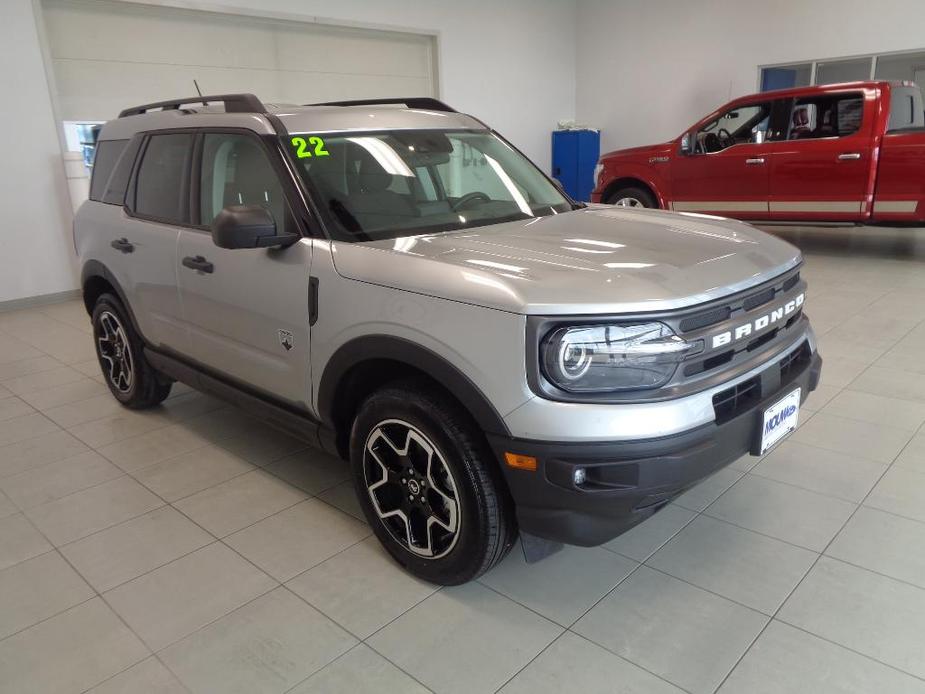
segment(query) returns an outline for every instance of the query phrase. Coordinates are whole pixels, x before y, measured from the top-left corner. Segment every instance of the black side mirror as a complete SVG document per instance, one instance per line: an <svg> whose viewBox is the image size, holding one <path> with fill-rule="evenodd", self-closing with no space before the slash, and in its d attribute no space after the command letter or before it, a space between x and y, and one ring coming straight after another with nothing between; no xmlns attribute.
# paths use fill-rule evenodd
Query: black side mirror
<svg viewBox="0 0 925 694"><path fill-rule="evenodd" d="M692 140L690 132L687 132L682 135L680 145L680 152L685 155L691 154L692 150L692 146L691 141Z"/></svg>
<svg viewBox="0 0 925 694"><path fill-rule="evenodd" d="M277 234L276 222L268 209L259 205L227 206L215 218L212 223L212 238L217 247L229 249L254 248L264 248L291 245L300 239L299 234Z"/></svg>

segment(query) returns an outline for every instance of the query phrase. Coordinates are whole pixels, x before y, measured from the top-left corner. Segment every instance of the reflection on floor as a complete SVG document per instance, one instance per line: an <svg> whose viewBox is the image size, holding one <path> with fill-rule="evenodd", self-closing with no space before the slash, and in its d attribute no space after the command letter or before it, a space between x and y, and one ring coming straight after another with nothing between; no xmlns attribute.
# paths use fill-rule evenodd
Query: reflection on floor
<svg viewBox="0 0 925 694"><path fill-rule="evenodd" d="M786 229L771 230L804 248L808 311L816 327L825 361L823 384L805 405L797 434L764 459L743 458L684 495L654 518L602 548L569 550L530 567L516 550L494 571L469 586L440 590L407 577L389 561L361 521L344 466L212 399L179 387L163 407L144 413L119 408L100 381L82 306L77 302L0 314L0 693L223 692L507 692L925 692L925 257L925 229Z"/></svg>

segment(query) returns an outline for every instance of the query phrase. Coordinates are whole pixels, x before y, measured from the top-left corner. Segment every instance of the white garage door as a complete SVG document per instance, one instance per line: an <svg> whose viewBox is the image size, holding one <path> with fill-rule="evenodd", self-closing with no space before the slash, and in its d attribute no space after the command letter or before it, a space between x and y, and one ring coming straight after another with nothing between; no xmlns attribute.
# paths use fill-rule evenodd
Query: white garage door
<svg viewBox="0 0 925 694"><path fill-rule="evenodd" d="M85 0L45 0L42 5L55 82L59 117L66 121L93 121L110 119L127 106L196 94L192 80L197 79L204 94L253 92L266 102L298 103L390 96L437 96L433 37L399 32L360 29L123 3Z"/></svg>

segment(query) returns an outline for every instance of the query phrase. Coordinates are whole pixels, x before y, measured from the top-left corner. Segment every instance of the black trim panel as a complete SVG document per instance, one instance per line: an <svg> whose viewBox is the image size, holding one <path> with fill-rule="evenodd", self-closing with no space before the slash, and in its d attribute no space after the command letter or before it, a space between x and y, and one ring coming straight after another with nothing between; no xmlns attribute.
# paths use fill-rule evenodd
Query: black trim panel
<svg viewBox="0 0 925 694"><path fill-rule="evenodd" d="M402 338L385 335L372 335L355 339L341 346L328 361L321 378L318 394L318 410L323 422L333 429L335 422L335 413L337 394L344 376L354 367L366 361L377 359L387 359L397 361L424 372L451 392L476 420L480 427L487 433L510 435L509 430L500 415L488 399L468 377L440 356L428 349Z"/></svg>

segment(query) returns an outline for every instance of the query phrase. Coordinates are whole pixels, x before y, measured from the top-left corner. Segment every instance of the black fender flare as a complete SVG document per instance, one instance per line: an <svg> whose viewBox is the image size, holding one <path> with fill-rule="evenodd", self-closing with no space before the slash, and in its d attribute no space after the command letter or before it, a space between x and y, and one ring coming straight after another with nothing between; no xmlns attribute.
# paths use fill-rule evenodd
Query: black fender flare
<svg viewBox="0 0 925 694"><path fill-rule="evenodd" d="M147 344L132 309L120 284L111 271L102 262L92 259L86 261L81 268L81 288L82 292L90 280L95 277L99 277L106 281L112 287L126 311L136 333ZM88 312L92 313L92 308L88 306Z"/></svg>
<svg viewBox="0 0 925 694"><path fill-rule="evenodd" d="M510 432L503 419L485 395L466 375L440 355L425 347L403 338L387 335L368 335L350 340L335 351L325 367L320 380L318 395L318 412L323 422L330 427L336 427L335 405L338 391L344 377L352 368L366 361L377 359L386 359L399 362L424 373L451 392L469 412L484 432L509 437Z"/></svg>

